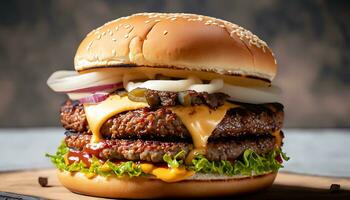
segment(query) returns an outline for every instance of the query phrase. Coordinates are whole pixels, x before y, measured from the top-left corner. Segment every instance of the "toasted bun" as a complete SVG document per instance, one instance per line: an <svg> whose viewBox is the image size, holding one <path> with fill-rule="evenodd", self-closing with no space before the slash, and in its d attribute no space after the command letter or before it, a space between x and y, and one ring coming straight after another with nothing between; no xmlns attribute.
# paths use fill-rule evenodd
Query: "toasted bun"
<svg viewBox="0 0 350 200"><path fill-rule="evenodd" d="M201 197L220 196L237 195L260 190L269 187L273 182L276 176L276 173L271 173L254 177L242 178L210 179L199 179L180 181L182 182L168 183L156 179L136 178L107 178L100 176L90 179L86 178L84 174L80 173L76 173L72 175L68 172L64 172L58 171L58 177L61 183L67 188L73 192L86 195L102 197L117 198L131 198L138 199L153 198L176 197Z"/></svg>
<svg viewBox="0 0 350 200"><path fill-rule="evenodd" d="M260 39L249 31L235 24L222 20L206 16L191 14L149 13L141 13L117 19L106 24L89 33L86 38L82 41L76 53L74 62L76 71L82 71L96 68L107 67L136 67L140 66L195 71L213 72L219 74L226 75L250 77L262 79L269 82L274 78L277 69L275 58L265 42Z"/></svg>

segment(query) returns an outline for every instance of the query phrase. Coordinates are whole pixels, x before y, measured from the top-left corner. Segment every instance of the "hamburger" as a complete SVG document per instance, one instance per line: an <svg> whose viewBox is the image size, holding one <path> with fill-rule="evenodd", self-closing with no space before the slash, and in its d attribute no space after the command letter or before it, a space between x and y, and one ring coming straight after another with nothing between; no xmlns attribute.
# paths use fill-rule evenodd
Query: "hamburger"
<svg viewBox="0 0 350 200"><path fill-rule="evenodd" d="M271 82L276 74L277 67L275 58L267 44L249 31L233 23L211 17L193 14L151 13L140 13L114 20L90 32L81 43L74 58L75 71L58 71L52 74L47 83L54 91L65 93L70 97L60 107L60 119L65 132L65 138L55 154L47 155L58 169L58 178L63 185L73 192L93 196L115 198L206 197L213 196L234 195L257 191L268 187L272 184L283 161L289 158L281 151L283 135L282 128L284 114L282 105L279 101L280 89Z"/></svg>

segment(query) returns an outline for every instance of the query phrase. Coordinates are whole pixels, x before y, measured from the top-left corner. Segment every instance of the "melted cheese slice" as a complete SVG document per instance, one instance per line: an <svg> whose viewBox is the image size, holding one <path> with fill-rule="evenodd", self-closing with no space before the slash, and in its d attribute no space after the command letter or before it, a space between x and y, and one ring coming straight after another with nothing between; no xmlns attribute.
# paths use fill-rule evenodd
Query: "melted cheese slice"
<svg viewBox="0 0 350 200"><path fill-rule="evenodd" d="M92 132L93 136L90 143L98 143L101 138L100 130L103 124L110 118L115 115L125 111L134 110L139 108L143 108L148 106L148 104L143 102L136 102L129 100L127 96L121 97L117 95L113 95L105 100L97 104L84 104L84 108L89 127Z"/></svg>
<svg viewBox="0 0 350 200"><path fill-rule="evenodd" d="M208 139L216 127L222 120L228 110L240 106L225 101L225 104L214 110L204 105L193 106L189 107L181 106L176 106L170 108L181 120L191 134L194 146L194 150L190 152L186 159L186 163L191 163L195 155L200 154L205 154ZM111 117L122 112L147 107L148 103L130 101L127 96L121 97L117 95L113 95L98 104L84 104L85 113L90 129L93 134L91 141L93 143L98 142L101 138L100 130L103 124ZM153 175L157 178L166 182L175 182L183 180L193 175L196 172L187 170L184 168L171 168L157 167L152 164L141 164L141 168L144 173ZM272 134L276 137L276 146L281 146L282 141L281 132L277 131Z"/></svg>
<svg viewBox="0 0 350 200"><path fill-rule="evenodd" d="M140 164L141 166L142 171L147 174L151 174L155 176L156 178L166 182L177 182L185 179L195 174L195 172L193 171L186 170L186 169L182 167L176 168L171 168L157 167L152 164Z"/></svg>
<svg viewBox="0 0 350 200"><path fill-rule="evenodd" d="M227 111L228 110L235 107L239 107L239 106L231 103L225 102L224 106L221 106L214 110L209 108L208 106L202 105L187 107L181 106L177 106L170 109L179 117L186 127L190 133L193 141L194 146L194 150L190 152L186 159L186 163L191 163L191 162L195 155L200 154L205 154L207 145L208 139L216 127L221 121L224 117Z"/></svg>
<svg viewBox="0 0 350 200"><path fill-rule="evenodd" d="M272 133L272 134L275 138L275 143L276 147L280 148L282 146L283 142L282 143L283 138L281 132L280 134L280 130L278 130Z"/></svg>

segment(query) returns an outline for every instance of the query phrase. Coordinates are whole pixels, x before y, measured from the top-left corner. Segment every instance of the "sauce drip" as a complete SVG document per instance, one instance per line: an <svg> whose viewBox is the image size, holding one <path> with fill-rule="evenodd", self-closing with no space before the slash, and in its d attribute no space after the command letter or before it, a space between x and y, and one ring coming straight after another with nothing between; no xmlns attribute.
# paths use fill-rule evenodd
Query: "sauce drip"
<svg viewBox="0 0 350 200"><path fill-rule="evenodd" d="M102 138L100 131L100 129L105 122L110 118L115 115L126 111L133 110L140 108L148 107L148 104L143 102L134 102L129 100L127 96L111 95L105 100L97 104L84 104L84 109L89 126L90 129L93 135L92 139L91 139L90 143L98 143Z"/></svg>
<svg viewBox="0 0 350 200"><path fill-rule="evenodd" d="M100 159L100 154L103 150L104 149L109 147L109 146L105 141L101 141L97 143L90 143L86 145L85 146L82 151L70 149L67 155L67 161L69 165L75 162L79 162L81 161L88 167L90 167L91 163L91 158L94 157Z"/></svg>
<svg viewBox="0 0 350 200"><path fill-rule="evenodd" d="M83 150L85 152L96 157L96 158L100 158L100 154L103 150L104 149L109 147L109 146L105 141L101 141L97 143L90 143L86 145L85 146Z"/></svg>
<svg viewBox="0 0 350 200"><path fill-rule="evenodd" d="M90 167L91 161L91 156L87 153L82 151L70 150L69 151L67 155L67 161L69 165L73 164L74 162L78 162L82 161L87 167Z"/></svg>

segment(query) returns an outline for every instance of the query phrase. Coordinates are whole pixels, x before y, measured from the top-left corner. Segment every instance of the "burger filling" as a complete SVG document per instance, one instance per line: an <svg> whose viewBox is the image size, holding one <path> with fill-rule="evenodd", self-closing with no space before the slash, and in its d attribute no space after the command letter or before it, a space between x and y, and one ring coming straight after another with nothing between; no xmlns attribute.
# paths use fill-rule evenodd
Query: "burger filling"
<svg viewBox="0 0 350 200"><path fill-rule="evenodd" d="M141 88L137 88L129 92L121 90L111 93L109 98L97 104L84 104L77 101L68 100L62 106L60 112L61 122L66 131L66 137L55 155L48 155L52 161L59 169L74 172L84 172L90 179L96 175L109 176L139 176L160 179L167 182L181 181L191 176L195 173L201 173L231 176L249 176L258 175L275 171L282 167L282 159L288 159L281 150L283 135L281 130L283 122L283 106L278 103L250 104L229 101L228 95L219 92L215 93L199 92L188 90L180 92L167 92Z"/></svg>

